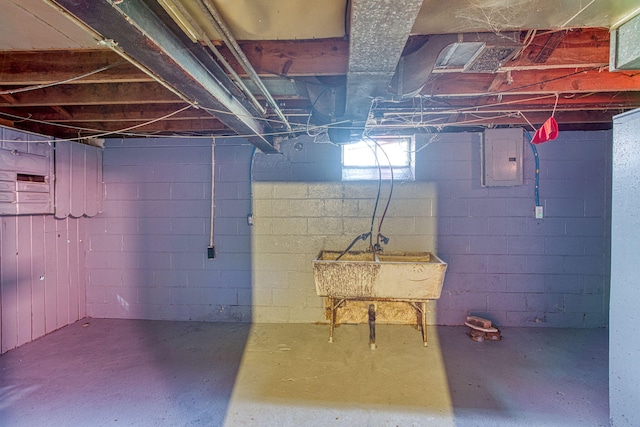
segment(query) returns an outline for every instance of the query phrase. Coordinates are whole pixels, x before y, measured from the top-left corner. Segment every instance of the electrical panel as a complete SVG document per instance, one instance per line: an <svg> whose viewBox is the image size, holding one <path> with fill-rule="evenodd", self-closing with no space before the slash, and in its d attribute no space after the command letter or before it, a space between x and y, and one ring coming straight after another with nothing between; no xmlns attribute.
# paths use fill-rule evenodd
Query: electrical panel
<svg viewBox="0 0 640 427"><path fill-rule="evenodd" d="M488 129L484 132L481 149L481 160L482 186L515 186L523 184L523 151L524 141L523 130L519 128L507 128L503 129Z"/></svg>

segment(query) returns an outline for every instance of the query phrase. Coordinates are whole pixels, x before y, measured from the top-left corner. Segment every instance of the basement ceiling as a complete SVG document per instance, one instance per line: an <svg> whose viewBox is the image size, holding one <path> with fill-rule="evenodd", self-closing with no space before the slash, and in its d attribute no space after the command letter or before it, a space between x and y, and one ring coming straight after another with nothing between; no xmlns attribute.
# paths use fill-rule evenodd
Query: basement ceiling
<svg viewBox="0 0 640 427"><path fill-rule="evenodd" d="M610 129L612 116L640 106L640 71L609 71L610 30L639 14L636 0L448 0L411 1L412 9L399 9L398 2L387 0L327 0L320 2L245 0L98 0L88 7L78 0L0 0L0 124L68 139L101 136L245 135L263 151L272 151L273 136L288 137L304 133L321 136L327 125L342 135L328 134L343 143L366 128L371 134L454 131L503 126L538 126L553 114L563 129ZM244 58L251 67L241 66Z"/></svg>

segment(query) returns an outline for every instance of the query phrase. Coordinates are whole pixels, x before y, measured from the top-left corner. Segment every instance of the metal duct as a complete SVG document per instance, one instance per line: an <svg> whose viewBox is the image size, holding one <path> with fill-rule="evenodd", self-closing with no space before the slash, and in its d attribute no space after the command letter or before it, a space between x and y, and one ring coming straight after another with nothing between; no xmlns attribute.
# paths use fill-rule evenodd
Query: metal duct
<svg viewBox="0 0 640 427"><path fill-rule="evenodd" d="M364 129L369 113L372 100L378 97L389 97L388 87L415 20L422 5L422 0L406 0L400 3L394 0L352 0L350 14L350 29L349 42L350 52L348 66L345 116L341 119L352 120L355 127Z"/></svg>
<svg viewBox="0 0 640 427"><path fill-rule="evenodd" d="M421 90L435 68L456 70L461 72L476 73L494 73L524 47L519 41L519 32L508 32L499 34L490 33L452 34L433 35L419 48L401 58L391 84L392 90L396 95L410 97L417 95Z"/></svg>

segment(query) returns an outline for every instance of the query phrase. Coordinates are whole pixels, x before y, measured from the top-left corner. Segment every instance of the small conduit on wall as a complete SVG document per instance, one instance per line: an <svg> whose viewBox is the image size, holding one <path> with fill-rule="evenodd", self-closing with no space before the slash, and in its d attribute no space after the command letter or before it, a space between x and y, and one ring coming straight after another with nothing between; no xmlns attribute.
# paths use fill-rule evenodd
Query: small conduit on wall
<svg viewBox="0 0 640 427"><path fill-rule="evenodd" d="M208 259L214 259L216 255L215 254L215 246L214 239L215 233L214 229L215 207L214 191L215 175L215 138L212 138L211 149L211 200L210 223L210 236L209 245L207 251L207 255Z"/></svg>
<svg viewBox="0 0 640 427"><path fill-rule="evenodd" d="M55 218L62 219L69 216L77 218L84 216L91 217L103 211L103 182L102 159L103 155L102 148L68 141L56 141L55 146L54 162L55 172Z"/></svg>

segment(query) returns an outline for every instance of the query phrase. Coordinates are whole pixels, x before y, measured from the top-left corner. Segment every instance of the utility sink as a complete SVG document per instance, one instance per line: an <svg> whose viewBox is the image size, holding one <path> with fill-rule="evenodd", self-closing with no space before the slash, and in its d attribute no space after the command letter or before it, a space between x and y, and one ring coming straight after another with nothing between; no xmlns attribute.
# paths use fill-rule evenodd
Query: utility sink
<svg viewBox="0 0 640 427"><path fill-rule="evenodd" d="M322 250L313 262L313 269L317 295L327 297L354 299L383 299L403 301L424 301L440 298L446 270L447 264L430 252L394 252L382 253L360 252L348 252L338 260L336 260L342 252Z"/></svg>

